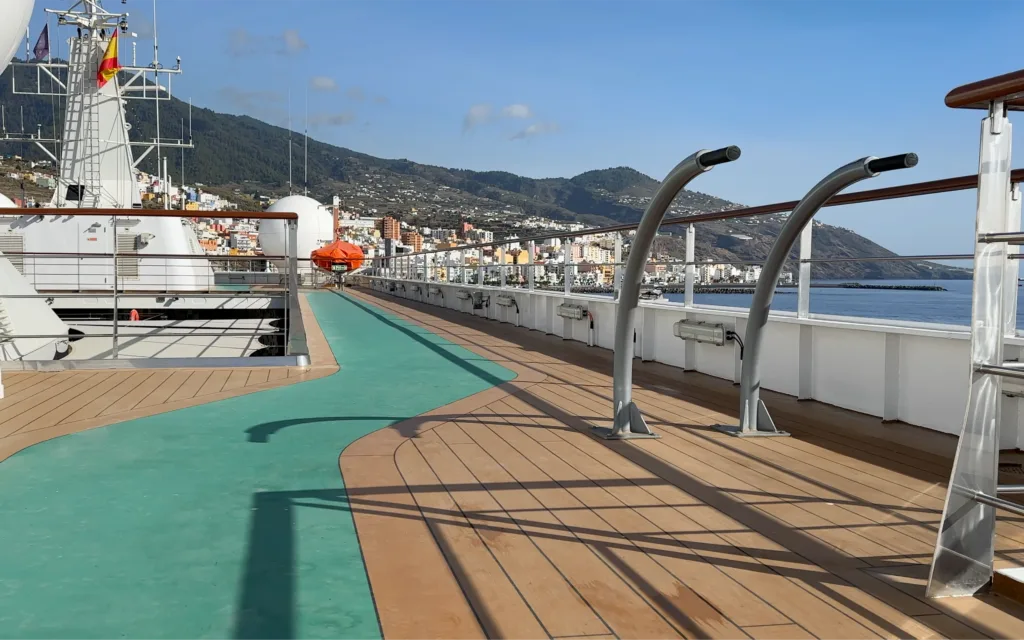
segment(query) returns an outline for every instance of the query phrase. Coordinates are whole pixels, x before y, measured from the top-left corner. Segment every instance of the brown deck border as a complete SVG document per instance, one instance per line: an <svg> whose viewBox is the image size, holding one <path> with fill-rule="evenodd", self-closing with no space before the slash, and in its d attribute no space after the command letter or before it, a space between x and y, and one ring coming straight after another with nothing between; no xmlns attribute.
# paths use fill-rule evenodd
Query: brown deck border
<svg viewBox="0 0 1024 640"><path fill-rule="evenodd" d="M438 637L558 636L545 624L597 624L563 589L558 617L536 607L557 580L524 580L523 564L543 549L561 554L555 564L568 584L586 585L584 548L605 550L612 573L626 582L614 598L641 608L618 613L590 591L583 600L618 637L895 637L1024 637L1024 608L996 596L935 601L923 599L923 586L955 442L951 438L905 425L880 425L875 418L770 393L765 398L795 434L785 441L738 442L714 435L707 427L731 416L732 384L651 363L637 363L635 394L663 440L611 444L588 436L587 425L610 420L610 363L607 352L409 300L358 289L352 294L522 374L513 382L366 436L349 446L339 459L385 637ZM1000 517L997 544L1000 564L1024 560L1024 519ZM746 601L735 599L736 584L747 590ZM418 602L437 583L437 596ZM539 472L552 488L529 478Z"/></svg>
<svg viewBox="0 0 1024 640"><path fill-rule="evenodd" d="M0 462L26 448L51 439L91 429L323 377L338 371L338 365L305 295L301 295L300 305L311 361L308 367L243 367L227 369L153 369L61 371L57 372L13 371L5 374L6 397L0 400ZM68 420L78 410L99 405L105 407L97 415L79 420ZM201 393L203 387L216 388L217 392ZM39 423L40 419L48 416L53 424Z"/></svg>

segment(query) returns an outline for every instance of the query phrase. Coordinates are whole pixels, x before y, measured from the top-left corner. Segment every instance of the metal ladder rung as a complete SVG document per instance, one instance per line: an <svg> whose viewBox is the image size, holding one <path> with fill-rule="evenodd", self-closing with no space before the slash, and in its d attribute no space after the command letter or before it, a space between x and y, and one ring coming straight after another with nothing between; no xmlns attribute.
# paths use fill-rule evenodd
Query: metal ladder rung
<svg viewBox="0 0 1024 640"><path fill-rule="evenodd" d="M1019 504L975 490L968 490L961 487L957 487L957 492L979 503L1008 511L1018 515L1024 515L1024 505Z"/></svg>
<svg viewBox="0 0 1024 640"><path fill-rule="evenodd" d="M1024 232L1007 232L1005 233L987 233L978 235L977 240L980 243L997 243L1004 242L1013 245L1019 245L1024 244Z"/></svg>
<svg viewBox="0 0 1024 640"><path fill-rule="evenodd" d="M1018 484L1013 485L1001 485L997 487L997 494L1020 494L1024 493L1024 485Z"/></svg>
<svg viewBox="0 0 1024 640"><path fill-rule="evenodd" d="M975 372L985 374L996 375L1011 378L1024 379L1024 367L1020 367L1020 363L1004 363L1004 365L998 365L976 364L974 368ZM1012 364L1018 366L1007 366Z"/></svg>

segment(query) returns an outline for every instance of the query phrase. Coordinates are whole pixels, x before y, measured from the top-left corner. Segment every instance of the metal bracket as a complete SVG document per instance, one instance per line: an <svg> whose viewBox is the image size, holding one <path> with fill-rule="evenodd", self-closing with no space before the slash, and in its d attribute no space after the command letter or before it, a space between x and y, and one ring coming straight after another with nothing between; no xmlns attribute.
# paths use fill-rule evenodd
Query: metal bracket
<svg viewBox="0 0 1024 640"><path fill-rule="evenodd" d="M620 410L619 415L625 414L628 419L628 424L623 428L617 428L617 425L610 427L604 427L592 426L591 429L594 434L609 440L644 439L656 439L661 437L650 429L635 403L630 401L624 411Z"/></svg>
<svg viewBox="0 0 1024 640"><path fill-rule="evenodd" d="M714 429L733 436L739 437L790 436L788 432L780 431L776 426L762 399L758 398L757 403L758 420L756 422L756 429L746 429L737 425L715 425ZM741 424L745 425L749 425L750 421L741 419Z"/></svg>

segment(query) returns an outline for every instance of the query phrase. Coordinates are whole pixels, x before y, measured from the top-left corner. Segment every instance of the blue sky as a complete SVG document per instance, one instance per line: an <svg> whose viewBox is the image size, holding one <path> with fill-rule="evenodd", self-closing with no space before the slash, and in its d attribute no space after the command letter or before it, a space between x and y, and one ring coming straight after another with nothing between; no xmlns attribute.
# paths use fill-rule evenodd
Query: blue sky
<svg viewBox="0 0 1024 640"><path fill-rule="evenodd" d="M158 0L161 61L167 64L180 54L186 72L175 85L175 94L203 106L283 123L291 90L293 127L301 132L307 89L312 136L366 153L452 167L504 170L535 177L570 176L589 169L628 165L660 179L677 161L698 149L737 144L744 150L740 162L718 168L691 184L694 189L748 205L795 199L836 166L859 157L916 151L922 160L916 169L875 178L858 189L966 174L976 171L979 112L949 110L942 97L956 85L1015 70L1024 3L1005 2L796 0L742 2L681 0L623 1L464 0L460 2L313 0ZM975 194L971 192L825 210L820 219L851 228L902 253L970 252ZM130 30L139 33L139 63L152 60L152 0L128 0L126 5L106 0L107 9L130 11ZM131 58L127 40L122 45L122 61ZM42 27L41 0L33 33Z"/></svg>

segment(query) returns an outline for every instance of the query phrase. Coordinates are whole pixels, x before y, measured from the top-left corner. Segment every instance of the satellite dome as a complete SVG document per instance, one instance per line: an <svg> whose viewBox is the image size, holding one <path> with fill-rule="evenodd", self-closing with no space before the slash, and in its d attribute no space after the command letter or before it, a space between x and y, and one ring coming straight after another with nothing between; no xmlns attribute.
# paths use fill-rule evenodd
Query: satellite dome
<svg viewBox="0 0 1024 640"><path fill-rule="evenodd" d="M0 192L0 209L16 208L16 204L11 200Z"/></svg>
<svg viewBox="0 0 1024 640"><path fill-rule="evenodd" d="M297 258L306 260L299 263L299 268L305 270L310 268L309 258L312 252L333 240L332 224L333 216L331 211L312 198L299 195L283 197L268 208L268 212L295 212L298 216ZM283 256L287 254L287 226L285 220L261 220L259 227L259 239L262 250L265 255Z"/></svg>
<svg viewBox="0 0 1024 640"><path fill-rule="evenodd" d="M0 0L0 16L4 16L0 23L0 73L5 70L16 52L25 35L34 6L34 0Z"/></svg>

